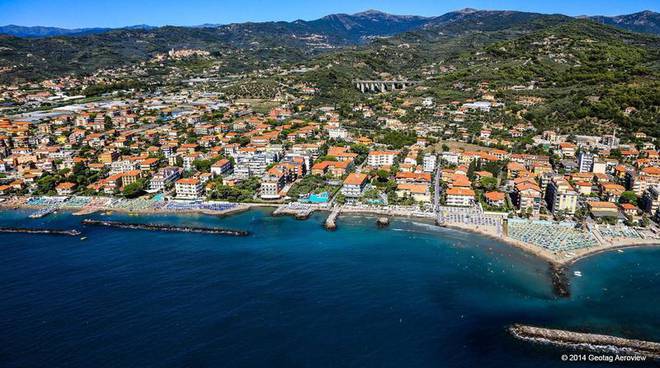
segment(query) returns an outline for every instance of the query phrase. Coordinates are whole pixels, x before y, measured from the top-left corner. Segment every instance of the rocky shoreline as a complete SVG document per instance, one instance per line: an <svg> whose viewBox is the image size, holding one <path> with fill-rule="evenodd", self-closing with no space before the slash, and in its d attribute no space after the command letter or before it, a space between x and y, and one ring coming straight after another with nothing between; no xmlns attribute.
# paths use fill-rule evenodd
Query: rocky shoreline
<svg viewBox="0 0 660 368"><path fill-rule="evenodd" d="M217 228L192 227L184 226L179 226L159 224L148 224L128 223L116 221L107 221L86 219L81 222L85 225L101 226L126 229L145 230L157 231L176 232L198 233L234 236L248 236L250 232L240 230Z"/></svg>
<svg viewBox="0 0 660 368"><path fill-rule="evenodd" d="M513 336L521 340L542 344L546 344L555 346L601 353L620 354L637 355L652 358L656 360L660 360L660 343L640 340L629 339L613 336L554 329L543 328L526 325L516 324L507 329Z"/></svg>

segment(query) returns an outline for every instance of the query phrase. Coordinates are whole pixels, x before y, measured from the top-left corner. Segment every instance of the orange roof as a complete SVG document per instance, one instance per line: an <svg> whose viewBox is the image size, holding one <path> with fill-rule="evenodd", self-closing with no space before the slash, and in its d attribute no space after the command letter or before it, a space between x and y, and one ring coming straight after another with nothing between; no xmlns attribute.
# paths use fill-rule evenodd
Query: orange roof
<svg viewBox="0 0 660 368"><path fill-rule="evenodd" d="M194 178L184 178L186 179L181 179L177 180L177 184L196 185L199 183L199 180Z"/></svg>
<svg viewBox="0 0 660 368"><path fill-rule="evenodd" d="M77 185L76 183L68 182L63 182L57 185L57 189L71 189Z"/></svg>
<svg viewBox="0 0 660 368"><path fill-rule="evenodd" d="M348 175L348 177L344 180L344 184L351 185L361 185L365 182L367 178L367 174L357 173L352 173Z"/></svg>
<svg viewBox="0 0 660 368"><path fill-rule="evenodd" d="M500 201L504 200L505 196L505 193L496 191L492 191L494 192L488 192L483 195L489 200L492 201Z"/></svg>
<svg viewBox="0 0 660 368"><path fill-rule="evenodd" d="M593 202L588 202L588 204L592 209L596 208L597 209L616 209L617 207L618 206L614 203L605 201L597 201Z"/></svg>
<svg viewBox="0 0 660 368"><path fill-rule="evenodd" d="M411 192L412 193L422 194L426 194L428 191L428 185L422 184L398 184L397 187L398 190L407 190Z"/></svg>
<svg viewBox="0 0 660 368"><path fill-rule="evenodd" d="M457 196L470 196L474 197L475 193L473 190L466 188L459 187L456 187L452 188L448 188L446 192L448 194L446 195Z"/></svg>
<svg viewBox="0 0 660 368"><path fill-rule="evenodd" d="M625 203L620 206L625 210L636 210L637 208L638 207L630 203Z"/></svg>
<svg viewBox="0 0 660 368"><path fill-rule="evenodd" d="M642 168L642 172L649 175L660 175L660 167L647 167L643 169Z"/></svg>

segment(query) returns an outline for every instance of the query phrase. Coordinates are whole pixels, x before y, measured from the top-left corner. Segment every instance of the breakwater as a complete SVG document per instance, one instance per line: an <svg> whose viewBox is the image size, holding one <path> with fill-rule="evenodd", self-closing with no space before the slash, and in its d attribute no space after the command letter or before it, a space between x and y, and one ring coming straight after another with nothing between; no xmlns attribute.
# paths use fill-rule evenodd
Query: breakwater
<svg viewBox="0 0 660 368"><path fill-rule="evenodd" d="M142 230L159 231L196 233L211 234L233 236L245 236L249 235L249 232L241 230L225 229L219 228L194 227L169 225L161 224L146 224L128 223L116 221L104 221L98 220L86 219L81 222L86 225L111 227L116 228Z"/></svg>
<svg viewBox="0 0 660 368"><path fill-rule="evenodd" d="M629 339L613 336L597 334L576 332L564 330L552 329L517 324L509 327L509 332L515 337L522 340L543 344L602 353L640 355L655 359L660 359L660 343L640 340Z"/></svg>
<svg viewBox="0 0 660 368"><path fill-rule="evenodd" d="M80 231L74 229L72 230L48 229L24 228L2 227L0 229L0 233L16 233L37 234L56 235L77 236L81 234Z"/></svg>

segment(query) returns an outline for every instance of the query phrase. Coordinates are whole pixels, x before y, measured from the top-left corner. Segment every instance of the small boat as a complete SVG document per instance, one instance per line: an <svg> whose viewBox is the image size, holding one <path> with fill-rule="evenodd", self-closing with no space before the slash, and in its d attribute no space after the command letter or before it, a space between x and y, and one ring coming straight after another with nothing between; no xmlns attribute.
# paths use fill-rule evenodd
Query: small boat
<svg viewBox="0 0 660 368"><path fill-rule="evenodd" d="M582 275L581 271L574 271L574 275L578 277L582 277Z"/></svg>
<svg viewBox="0 0 660 368"><path fill-rule="evenodd" d="M617 252L619 253L623 253L625 252L621 249L618 249Z"/></svg>
<svg viewBox="0 0 660 368"><path fill-rule="evenodd" d="M80 239L81 241L87 239L87 237L81 237Z"/></svg>

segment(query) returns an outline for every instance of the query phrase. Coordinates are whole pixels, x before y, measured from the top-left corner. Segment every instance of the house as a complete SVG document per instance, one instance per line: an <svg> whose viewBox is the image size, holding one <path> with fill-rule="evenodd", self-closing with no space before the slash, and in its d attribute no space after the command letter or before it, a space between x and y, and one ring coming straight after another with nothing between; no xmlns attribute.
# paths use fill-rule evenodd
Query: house
<svg viewBox="0 0 660 368"><path fill-rule="evenodd" d="M202 184L199 179L191 178L177 180L175 184L176 197L180 199L198 199L202 197L203 192L203 188Z"/></svg>
<svg viewBox="0 0 660 368"><path fill-rule="evenodd" d="M471 189L463 187L455 187L446 189L446 204L449 206L470 206L475 200L475 192Z"/></svg>
<svg viewBox="0 0 660 368"><path fill-rule="evenodd" d="M620 205L621 210L624 214L625 215L630 217L633 218L637 215L638 211L638 207L630 203L624 203Z"/></svg>
<svg viewBox="0 0 660 368"><path fill-rule="evenodd" d="M430 186L427 184L417 184L403 183L397 185L396 195L400 198L409 197L413 199L417 202L431 203Z"/></svg>
<svg viewBox="0 0 660 368"><path fill-rule="evenodd" d="M225 174L229 174L231 173L233 168L231 163L232 162L227 159L221 159L212 164L212 165L210 170L214 177L216 176L220 176Z"/></svg>
<svg viewBox="0 0 660 368"><path fill-rule="evenodd" d="M492 192L488 192L484 193L484 199L488 205L495 207L500 207L504 206L505 202L505 193L497 191L490 191Z"/></svg>
<svg viewBox="0 0 660 368"><path fill-rule="evenodd" d="M604 201L595 201L593 202L588 202L588 205L591 216L595 219L612 218L616 218L618 222L622 222L625 218L623 216L619 211L619 207L615 203Z"/></svg>
<svg viewBox="0 0 660 368"><path fill-rule="evenodd" d="M132 170L127 172L121 173L121 177L122 187L125 187L136 182L141 178L142 174L143 173L139 170Z"/></svg>
<svg viewBox="0 0 660 368"><path fill-rule="evenodd" d="M56 191L59 195L64 196L72 195L77 184L76 183L68 182L62 182L56 186Z"/></svg>
<svg viewBox="0 0 660 368"><path fill-rule="evenodd" d="M350 173L344 181L342 187L341 192L345 197L352 198L357 198L361 196L367 184L367 175L360 173Z"/></svg>

